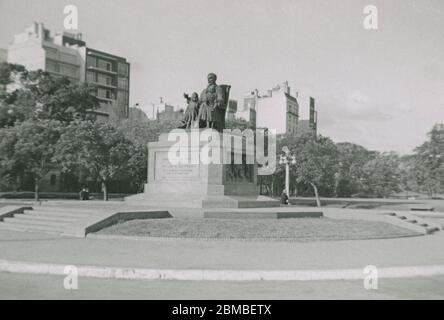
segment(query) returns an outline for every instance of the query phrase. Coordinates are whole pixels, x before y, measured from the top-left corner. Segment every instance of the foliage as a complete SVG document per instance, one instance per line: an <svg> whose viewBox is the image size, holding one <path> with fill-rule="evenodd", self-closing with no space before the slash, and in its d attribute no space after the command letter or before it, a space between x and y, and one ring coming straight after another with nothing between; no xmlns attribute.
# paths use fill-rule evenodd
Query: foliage
<svg viewBox="0 0 444 320"><path fill-rule="evenodd" d="M9 128L0 129L0 163L4 173L18 177L25 172L31 173L35 180L35 194L36 200L38 200L39 184L41 179L53 165L53 158L55 151L55 144L60 136L61 126L59 122L52 120L44 120L38 121L32 120L28 120Z"/></svg>
<svg viewBox="0 0 444 320"><path fill-rule="evenodd" d="M12 64L4 62L0 64L0 88L6 91L6 87L10 84L18 80L19 81L25 78L27 74L26 70L25 70L24 66L16 64Z"/></svg>
<svg viewBox="0 0 444 320"><path fill-rule="evenodd" d="M148 142L152 142L157 141L161 133L167 133L173 129L177 128L181 121L167 120L148 120L136 121L128 119L126 120L121 120L115 123L115 124L125 135L129 140L142 144L147 145Z"/></svg>
<svg viewBox="0 0 444 320"><path fill-rule="evenodd" d="M20 184L30 173L35 180L37 198L40 180L57 161L64 171L69 171L75 175L102 182L106 199L106 186L109 181L122 180L131 181L135 189L141 190L147 175L147 143L159 140L159 135L178 127L180 121L148 120L137 109L131 110L131 117L126 120L112 119L106 123L95 123L93 113L99 106L98 100L90 93L94 88L84 84L71 83L67 78L55 78L40 70L29 72L22 66L0 62L0 188L6 189L6 185ZM278 158L283 146L287 146L297 162L290 167L290 190L299 195L313 195L313 190L321 195L342 197L359 196L387 197L399 191L425 192L431 197L444 192L444 124L436 124L429 133L427 141L417 147L412 155L400 156L394 153L380 153L352 143L334 143L329 138L306 133L279 136L277 142ZM270 196L281 193L285 178L285 166L279 163L273 175L259 177L261 187L265 186ZM226 128L245 130L251 125L243 119L226 120Z"/></svg>
<svg viewBox="0 0 444 320"><path fill-rule="evenodd" d="M336 144L338 151L339 160L338 165L338 171L336 175L336 195L339 197L349 197L353 195L361 193L362 180L364 177L363 167L367 162L375 157L377 153L372 151L367 150L362 146L346 142Z"/></svg>
<svg viewBox="0 0 444 320"><path fill-rule="evenodd" d="M17 121L21 122L30 119L38 119L43 120L47 119L56 120L61 122L67 124L75 120L81 120L92 119L94 116L92 111L99 108L99 103L96 97L90 94L93 87L83 84L71 83L69 79L61 77L54 78L47 73L40 70L36 71L27 72L23 66L4 63L0 65L0 127L11 126Z"/></svg>
<svg viewBox="0 0 444 320"><path fill-rule="evenodd" d="M290 190L297 191L298 194L306 194L313 195L313 190L317 193L318 187L321 195L333 195L335 184L335 173L337 169L337 164L338 152L334 143L328 138L320 136L316 137L311 133L306 132L293 135L290 134L277 137L277 157L280 157L282 148L286 145L289 149L292 156L293 154L297 163L290 165ZM285 164L278 164L275 172L272 177L261 177L261 183L265 183L268 190L271 190L271 195L276 195L283 189L285 176Z"/></svg>
<svg viewBox="0 0 444 320"><path fill-rule="evenodd" d="M26 115L34 113L29 108L29 104L25 94L22 92L18 92L17 88L23 87L26 78L28 74L24 67L20 65L5 63L0 63L0 128L7 126L11 126L18 120L22 121L29 116Z"/></svg>
<svg viewBox="0 0 444 320"><path fill-rule="evenodd" d="M65 172L75 172L79 170L84 170L91 178L101 182L104 195L104 200L107 200L107 183L111 180L124 178L130 175L128 163L131 158L132 145L131 141L126 138L123 133L110 123L97 123L90 121L75 121L68 126L64 131L59 140L56 147L56 158Z"/></svg>
<svg viewBox="0 0 444 320"><path fill-rule="evenodd" d="M428 196L433 196L437 193L444 193L444 124L436 124L428 134L428 140L415 149L415 153L410 164L412 183L421 191L427 192Z"/></svg>
<svg viewBox="0 0 444 320"><path fill-rule="evenodd" d="M362 192L368 195L373 195L377 197L386 197L396 192L400 191L400 174L401 172L399 166L400 161L399 156L394 153L383 153L366 162L362 169L363 171L363 175L361 183Z"/></svg>
<svg viewBox="0 0 444 320"><path fill-rule="evenodd" d="M99 103L96 97L91 94L92 87L84 83L80 84L72 83L66 77L58 78L50 77L47 73L40 71L30 73L30 82L26 85L26 89L30 90L33 94L36 104L38 119L53 119L67 124L75 120L85 120L94 118L91 111L99 108Z"/></svg>

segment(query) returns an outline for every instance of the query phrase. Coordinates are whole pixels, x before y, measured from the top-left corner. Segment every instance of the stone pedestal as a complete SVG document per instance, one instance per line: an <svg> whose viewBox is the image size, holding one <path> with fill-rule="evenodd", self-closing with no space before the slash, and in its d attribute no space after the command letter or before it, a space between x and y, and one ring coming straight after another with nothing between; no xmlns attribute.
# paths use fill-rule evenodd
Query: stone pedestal
<svg viewBox="0 0 444 320"><path fill-rule="evenodd" d="M168 134L162 134L159 138L159 142L148 143L148 182L145 186L144 193L125 198L126 202L156 207L207 208L238 208L279 206L279 202L267 197L259 196L259 187L257 183L257 167L256 163L246 164L246 156L254 156L254 150L249 150L243 146L234 146L230 148L224 148L222 144L225 134L212 132L220 137L220 144L215 141L198 141L193 143L189 135L188 140L174 141L168 141ZM168 152L179 147L187 152L190 162L186 164L172 164L169 158ZM202 154L206 153L214 156L218 154L221 160L216 163L208 163L202 162ZM229 157L230 152L233 160L235 155L243 157L243 164L224 163L223 159Z"/></svg>

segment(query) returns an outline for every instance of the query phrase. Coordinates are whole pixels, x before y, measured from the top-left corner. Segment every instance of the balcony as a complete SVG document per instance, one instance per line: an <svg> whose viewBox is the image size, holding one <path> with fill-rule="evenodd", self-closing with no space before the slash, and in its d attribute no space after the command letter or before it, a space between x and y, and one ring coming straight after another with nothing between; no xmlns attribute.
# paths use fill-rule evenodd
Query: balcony
<svg viewBox="0 0 444 320"><path fill-rule="evenodd" d="M110 70L105 69L94 66L87 66L87 69L93 71L105 73L113 75L117 75L117 72Z"/></svg>
<svg viewBox="0 0 444 320"><path fill-rule="evenodd" d="M108 98L96 95L96 98L102 101L108 102L112 103L116 101L117 99Z"/></svg>
<svg viewBox="0 0 444 320"><path fill-rule="evenodd" d="M80 82L80 78L78 76L74 76L62 73L52 70L50 70L46 69L45 71L56 77L65 77L71 80L71 81Z"/></svg>
<svg viewBox="0 0 444 320"><path fill-rule="evenodd" d="M103 83L95 81L91 81L87 79L87 83L92 84L98 86L100 86L111 89L117 89L117 86L115 85Z"/></svg>

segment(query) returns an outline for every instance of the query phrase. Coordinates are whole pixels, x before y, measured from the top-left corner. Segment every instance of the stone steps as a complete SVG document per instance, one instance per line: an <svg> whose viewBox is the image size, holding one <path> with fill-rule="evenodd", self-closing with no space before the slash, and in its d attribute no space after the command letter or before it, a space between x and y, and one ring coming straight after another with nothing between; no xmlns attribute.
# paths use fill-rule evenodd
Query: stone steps
<svg viewBox="0 0 444 320"><path fill-rule="evenodd" d="M82 208L63 206L65 207L57 206L52 206L46 205L48 206L34 206L32 211L34 212L38 212L42 211L47 212L59 212L75 214L89 214L95 209Z"/></svg>
<svg viewBox="0 0 444 320"><path fill-rule="evenodd" d="M68 223L75 221L79 218L75 217L58 216L54 215L41 215L37 213L30 213L28 214L16 214L13 218L20 220L24 220L35 221L33 220L42 221L50 221Z"/></svg>
<svg viewBox="0 0 444 320"><path fill-rule="evenodd" d="M40 225L24 224L18 224L14 222L7 222L9 223L2 222L4 223L0 223L0 229L7 230L21 231L36 232L38 232L60 234L62 233L64 229L60 227L56 227Z"/></svg>
<svg viewBox="0 0 444 320"><path fill-rule="evenodd" d="M43 209L35 210L26 210L24 211L24 215L29 215L47 217L51 217L70 218L77 219L89 216L91 213L90 214L86 213L80 213L68 212L62 211L64 210L60 208L58 211L50 210L41 210Z"/></svg>
<svg viewBox="0 0 444 320"><path fill-rule="evenodd" d="M44 225L58 227L62 227L71 222L69 222L57 220L58 221L44 219L24 218L18 218L15 216L13 217L4 219L4 223L9 223L25 225Z"/></svg>
<svg viewBox="0 0 444 320"><path fill-rule="evenodd" d="M444 227L439 224L434 223L408 214L402 213L398 213L392 212L394 213L390 213L390 215L395 217L406 222L416 226L421 227L425 230L426 233L430 234L441 230Z"/></svg>
<svg viewBox="0 0 444 320"><path fill-rule="evenodd" d="M41 206L36 206L31 210L24 210L23 213L16 213L10 217L5 217L3 221L0 224L0 229L7 230L39 232L57 234L62 234L70 224L94 214L96 210L90 209L79 209L71 207Z"/></svg>

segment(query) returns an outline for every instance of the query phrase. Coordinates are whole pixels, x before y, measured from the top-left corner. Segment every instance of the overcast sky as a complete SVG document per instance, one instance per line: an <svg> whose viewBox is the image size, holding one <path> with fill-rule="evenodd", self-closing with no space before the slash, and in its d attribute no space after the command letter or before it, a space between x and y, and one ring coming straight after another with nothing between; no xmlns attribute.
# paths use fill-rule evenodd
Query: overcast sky
<svg viewBox="0 0 444 320"><path fill-rule="evenodd" d="M42 22L53 31L63 29L63 9L66 4L75 4L79 10L79 28L90 47L126 57L131 64L130 104L149 105L161 98L175 105L183 104L182 92L201 91L206 85L206 76L209 71L218 73L218 83L232 84L232 98L239 98L243 93L257 88L261 93L287 79L292 89L316 98L320 133L329 136L336 142L351 141L379 151L394 150L406 154L426 139L426 134L435 123L444 121L444 0L258 0L85 0L0 0L0 47L5 48L16 33L21 32L34 21ZM379 29L370 31L363 29L363 8L369 4L376 5L379 13Z"/></svg>

